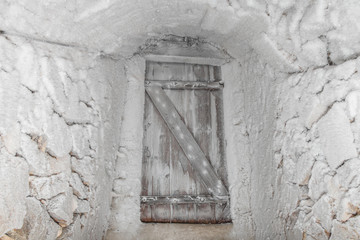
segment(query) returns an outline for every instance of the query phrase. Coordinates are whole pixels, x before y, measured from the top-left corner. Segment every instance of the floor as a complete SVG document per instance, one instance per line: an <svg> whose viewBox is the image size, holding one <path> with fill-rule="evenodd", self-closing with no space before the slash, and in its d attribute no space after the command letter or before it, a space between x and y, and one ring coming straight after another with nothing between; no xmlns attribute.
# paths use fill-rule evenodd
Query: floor
<svg viewBox="0 0 360 240"><path fill-rule="evenodd" d="M164 239L169 240L200 240L204 239L209 240L227 240L236 239L232 234L233 224L213 224L215 225L207 224L208 225L202 224L142 224L136 233L125 232L108 231L106 235L105 240L160 240Z"/></svg>

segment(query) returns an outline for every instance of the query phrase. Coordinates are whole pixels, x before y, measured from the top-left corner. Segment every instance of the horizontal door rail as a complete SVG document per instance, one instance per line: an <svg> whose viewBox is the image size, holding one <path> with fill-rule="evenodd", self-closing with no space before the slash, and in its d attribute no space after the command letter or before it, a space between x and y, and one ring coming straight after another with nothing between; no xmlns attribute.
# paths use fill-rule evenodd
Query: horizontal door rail
<svg viewBox="0 0 360 240"><path fill-rule="evenodd" d="M149 80L145 81L145 86L148 87L160 87L164 89L181 90L215 90L222 89L224 85L223 82L208 82L188 81L164 81L156 80L148 81Z"/></svg>
<svg viewBox="0 0 360 240"><path fill-rule="evenodd" d="M194 64L205 65L220 66L231 61L230 57L227 59L217 58L199 57L183 56L163 55L159 55L149 54L144 56L144 58L148 61L159 62L180 63Z"/></svg>
<svg viewBox="0 0 360 240"><path fill-rule="evenodd" d="M141 196L140 199L141 203L144 203L152 205L153 204L175 204L194 203L215 203L213 204L227 203L229 200L229 196L216 196L216 197L209 195L182 195L180 196Z"/></svg>

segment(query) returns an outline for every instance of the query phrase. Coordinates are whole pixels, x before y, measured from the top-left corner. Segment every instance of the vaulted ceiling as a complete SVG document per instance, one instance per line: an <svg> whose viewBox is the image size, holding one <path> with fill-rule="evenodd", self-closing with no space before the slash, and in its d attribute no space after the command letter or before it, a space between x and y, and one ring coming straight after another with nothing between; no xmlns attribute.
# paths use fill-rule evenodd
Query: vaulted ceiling
<svg viewBox="0 0 360 240"><path fill-rule="evenodd" d="M360 13L359 5L356 0L350 0L345 3L341 0L319 1L314 2L309 0L300 1L288 0L284 1L272 0L130 0L75 0L71 1L57 0L34 1L28 0L5 0L0 2L0 30L10 35L19 35L31 38L68 45L83 47L93 51L101 51L105 53L124 56L131 56L148 38L161 38L161 36L172 34L180 36L187 36L205 39L224 48L235 58L241 58L249 51L253 49L267 62L282 71L289 72L303 71L310 67L318 67L333 63L340 63L347 59L354 57L360 50L360 44L357 40L360 34L360 25L356 23Z"/></svg>

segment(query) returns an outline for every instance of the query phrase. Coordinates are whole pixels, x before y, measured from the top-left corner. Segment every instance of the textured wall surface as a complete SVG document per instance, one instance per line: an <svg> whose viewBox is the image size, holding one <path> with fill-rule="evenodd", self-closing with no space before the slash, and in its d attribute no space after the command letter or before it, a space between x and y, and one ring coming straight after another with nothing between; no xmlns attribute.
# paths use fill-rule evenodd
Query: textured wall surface
<svg viewBox="0 0 360 240"><path fill-rule="evenodd" d="M109 226L126 239L149 236L150 227L141 225L138 216L139 207L142 124L144 59L140 56L129 59L136 53L151 50L151 44L170 35L188 36L206 41L208 45L232 56L232 62L223 66L225 122L233 226L225 228L229 239L360 239L360 118L360 40L360 3L356 0L320 0L316 1L274 0L147 0L129 1L109 0L49 1L5 0L0 2L0 166L0 233L15 238L21 236L29 239L101 239ZM194 239L208 236L198 232ZM175 238L181 239L181 234L173 234ZM175 233L177 228L167 228ZM188 235L197 231L189 229Z"/></svg>
<svg viewBox="0 0 360 240"><path fill-rule="evenodd" d="M334 67L327 67L289 76L279 87L277 95L276 130L274 137L274 160L276 176L275 198L279 200L277 216L282 219L285 232L294 227L300 240L303 231L306 239L360 239L360 218L359 214L360 194L359 124L359 100L360 77L359 72L360 63L358 59L349 61Z"/></svg>
<svg viewBox="0 0 360 240"><path fill-rule="evenodd" d="M0 36L1 80L0 100L1 118L0 132L1 140L1 169L0 180L2 187L0 205L0 235L14 229L21 229L11 233L24 236L28 239L55 239L57 235L62 239L79 236L83 239L100 239L107 227L111 197L111 185L107 184L112 180L115 160L115 152L122 112L122 94L127 87L123 77L123 67L120 62L71 48L30 41L21 38Z"/></svg>

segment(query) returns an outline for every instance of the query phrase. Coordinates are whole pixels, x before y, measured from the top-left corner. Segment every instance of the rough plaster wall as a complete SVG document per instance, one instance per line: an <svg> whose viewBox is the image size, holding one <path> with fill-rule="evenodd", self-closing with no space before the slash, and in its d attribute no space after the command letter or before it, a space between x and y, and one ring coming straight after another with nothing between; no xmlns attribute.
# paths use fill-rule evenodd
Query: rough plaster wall
<svg viewBox="0 0 360 240"><path fill-rule="evenodd" d="M127 93L125 100L124 120L121 127L121 133L119 148L117 149L116 170L115 179L113 185L112 218L110 222L110 228L121 233L122 238L127 239L131 239L136 238L141 224L140 219L140 203L142 158L143 123L143 119L145 95L144 83L145 75L145 60L141 57L135 56L126 62Z"/></svg>
<svg viewBox="0 0 360 240"><path fill-rule="evenodd" d="M27 40L23 38L0 36L0 73L1 77L0 102L1 169L0 180L2 188L0 199L0 236L7 232L9 236L22 236L28 239L54 239L60 235L60 239L101 239L107 227L111 200L111 184L114 173L114 166L122 112L122 99L126 85L123 76L123 68L121 62L73 48Z"/></svg>
<svg viewBox="0 0 360 240"><path fill-rule="evenodd" d="M228 166L231 197L232 211L235 233L234 239L265 239L269 237L273 239L282 239L278 230L281 226L275 216L275 206L277 201L273 195L274 181L272 147L272 138L274 130L274 111L276 107L275 95L276 85L276 76L273 69L259 60L259 56L254 52L241 59L223 67L223 77L225 81L224 97L226 125ZM236 107L232 104L236 102Z"/></svg>
<svg viewBox="0 0 360 240"><path fill-rule="evenodd" d="M250 162L249 149L250 147L243 116L244 110L244 93L243 82L238 80L240 73L240 63L234 60L233 62L222 67L222 77L225 83L223 95L224 97L224 118L226 142L226 154L228 175L231 209L231 214L235 231L233 232L234 238L245 239L254 239L254 224L251 211L250 178ZM232 105L233 101L240 104Z"/></svg>
<svg viewBox="0 0 360 240"><path fill-rule="evenodd" d="M243 112L240 116L239 124L243 129L243 136L247 137L249 148L249 159L250 167L249 171L250 183L250 205L254 223L255 239L266 239L267 236L271 239L278 239L277 230L279 226L276 219L274 217L272 205L278 200L272 197L273 180L274 176L272 170L272 146L271 146L274 123L275 93L276 86L274 73L270 67L262 62L255 53L240 62L240 72L239 80L244 83L241 88L243 92ZM272 235L268 236L263 232L270 231Z"/></svg>
<svg viewBox="0 0 360 240"><path fill-rule="evenodd" d="M134 145L119 135L122 110L121 98L125 90L125 83L116 84L123 74L121 61L101 58L84 50L102 51L116 55L132 55L147 38L164 34L174 34L205 38L222 46L237 59L228 72L234 88L229 90L227 115L228 129L229 177L232 184L231 197L236 238L278 239L327 239L358 238L359 221L358 158L359 147L358 98L358 60L352 61L359 56L359 2L355 0L283 1L274 0L164 1L113 1L109 0L52 2L10 1L0 2L0 28L9 36L20 35L39 40L79 46L78 49L26 41L21 38L1 36L1 125L1 181L5 187L0 196L1 221L0 234L14 228L20 228L28 207L27 218L38 218L37 222L49 222L23 230L40 229L45 236L49 228L52 235L59 227L49 216L49 207L70 204L68 181L76 183L95 181L91 195L94 202L89 204L95 215L85 214L71 226L77 227L90 215L88 227L82 232L101 234L107 224L111 187L109 183L117 154L119 166L125 162L131 166L131 158L140 154L129 151ZM120 172L115 174L114 198L119 205L115 215L122 222L121 229L127 229L126 217L137 218L126 206L135 206L137 183L134 172L129 173L117 166ZM88 167L80 178L70 179L70 164L80 171ZM40 197L50 198L60 193L54 205L50 200L39 202ZM95 163L99 163L96 176L86 174L94 170ZM93 139L87 147L82 146L85 138ZM118 148L117 143L126 142L130 147ZM47 183L57 183L55 188L49 188ZM72 145L66 140L75 137ZM79 238L86 236L77 230ZM92 81L74 81L78 78ZM25 157L27 149L29 155L38 157ZM291 73L287 77L279 72ZM124 119L132 126L131 119ZM74 220L67 217L63 222ZM72 80L66 76L64 68Z"/></svg>

